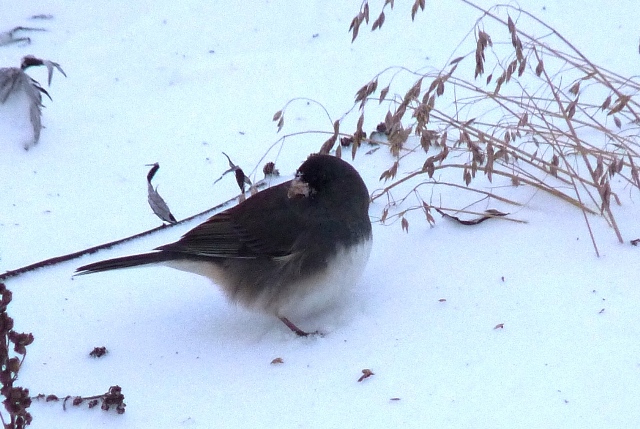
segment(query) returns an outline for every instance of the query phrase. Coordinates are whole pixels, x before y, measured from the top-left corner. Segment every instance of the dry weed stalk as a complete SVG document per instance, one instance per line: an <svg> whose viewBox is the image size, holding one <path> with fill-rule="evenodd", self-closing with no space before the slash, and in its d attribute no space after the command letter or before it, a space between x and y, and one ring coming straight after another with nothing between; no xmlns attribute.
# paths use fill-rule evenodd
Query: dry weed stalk
<svg viewBox="0 0 640 429"><path fill-rule="evenodd" d="M418 78L403 96L387 97L397 72L378 93L379 82L390 69L382 71L356 92L354 108L361 112L355 135L361 134L365 113L384 102L388 107L383 126L394 162L379 178L390 183L374 193L373 200L386 196L389 202L383 210L382 221L389 219L389 212L397 203L391 193L394 189L412 188L404 200L411 194L417 196L419 204L393 215L401 220L402 228L408 230L405 212L415 209L424 210L430 223L430 206L418 196L417 188L426 184L442 184L466 189L503 202L518 203L498 194L500 188L483 191L481 185L475 187L477 172L482 173L491 184L496 176L503 176L514 185L528 185L557 197L579 208L583 213L596 253L598 249L589 222L588 214L600 213L612 227L619 241L623 240L611 207L611 200L621 203L610 183L613 176L635 192L640 188L639 94L640 84L637 79L627 78L594 64L557 31L527 12L513 6L499 6L486 10L467 0L460 0L483 13L473 29L475 49L454 58L439 72L425 74L413 72ZM450 182L437 182L435 172L459 169L464 187ZM368 23L369 5L365 1L350 28L355 41L361 24ZM422 166L412 167L407 156L420 151L426 153ZM537 37L519 28L523 22L545 32L545 36ZM384 8L394 2L387 0L372 30L379 28L384 20ZM415 0L411 19L424 5L423 0ZM400 164L414 169L398 178Z"/></svg>

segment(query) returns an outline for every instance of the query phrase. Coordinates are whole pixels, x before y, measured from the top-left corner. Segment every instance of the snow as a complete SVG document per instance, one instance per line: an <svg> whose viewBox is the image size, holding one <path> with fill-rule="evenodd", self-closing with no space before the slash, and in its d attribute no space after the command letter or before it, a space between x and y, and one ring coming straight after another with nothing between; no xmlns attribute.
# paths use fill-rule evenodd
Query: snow
<svg viewBox="0 0 640 429"><path fill-rule="evenodd" d="M438 217L431 228L417 212L409 214L409 233L402 232L399 221L385 227L377 221L384 205L380 199L371 205L374 240L370 260L352 298L341 307L310 321L327 334L323 337L297 338L278 320L233 307L207 279L167 268L144 268L72 278L75 267L92 261L144 251L174 240L204 218L88 256L6 280L14 296L8 310L19 330L35 335L17 381L35 394L95 395L118 383L122 388L127 406L125 415L34 401L30 408L34 428L103 427L347 428L428 427L468 428L635 427L640 419L640 343L638 250L627 242L640 236L636 191L622 192L623 206L614 209L627 243L620 244L602 218L590 216L601 256L596 258L581 212L551 197L523 188L528 204L510 213L527 224L493 220L470 228ZM351 108L355 91L391 64L426 69L440 69L480 15L462 2L432 2L410 23L410 2L398 2L379 32L363 28L353 45L347 29L361 2L210 2L199 0L180 2L35 1L15 3L0 17L0 32L18 26L47 28L46 32L31 32L32 43L0 47L0 67L16 67L27 53L59 63L69 77L54 73L42 117L44 126L39 144L27 152L22 148L23 123L14 115L0 115L0 272L131 235L160 225L145 201L147 164L161 164L153 182L178 220L207 209L238 195L232 174L212 185L228 165L223 150L257 180L265 161L274 160L282 174L290 176L309 153L316 151L328 135L303 134L279 144L273 114L295 96L319 100L335 120ZM523 0L518 4L551 24L595 62L626 76L637 75L639 11L634 1L609 2L556 0L544 3ZM289 105L281 134L333 128L322 108L302 100ZM393 160L386 150L367 156L362 150L353 161L372 192L383 186L377 179ZM105 346L109 353L98 360L87 355L95 346ZM29 69L29 74L46 86L46 69ZM456 206L456 192L438 190L449 204ZM343 130L353 131L357 115L346 119ZM29 20L34 14L52 14L51 20ZM358 383L363 369L371 369L374 375ZM371 2L372 16L381 4ZM376 127L373 116L365 129Z"/></svg>

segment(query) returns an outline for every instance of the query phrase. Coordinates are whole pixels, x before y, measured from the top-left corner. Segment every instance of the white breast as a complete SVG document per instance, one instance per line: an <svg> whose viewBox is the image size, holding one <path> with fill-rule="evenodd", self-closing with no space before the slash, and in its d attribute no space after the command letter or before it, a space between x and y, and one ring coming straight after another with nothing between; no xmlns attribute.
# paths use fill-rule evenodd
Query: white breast
<svg viewBox="0 0 640 429"><path fill-rule="evenodd" d="M341 249L333 259L329 261L327 269L320 274L307 278L304 285L294 288L301 292L290 295L288 300L280 302L275 315L286 317L292 320L311 316L319 312L344 298L356 285L368 261L372 245L372 238L359 245L346 249ZM256 303L257 308L261 307L261 303Z"/></svg>

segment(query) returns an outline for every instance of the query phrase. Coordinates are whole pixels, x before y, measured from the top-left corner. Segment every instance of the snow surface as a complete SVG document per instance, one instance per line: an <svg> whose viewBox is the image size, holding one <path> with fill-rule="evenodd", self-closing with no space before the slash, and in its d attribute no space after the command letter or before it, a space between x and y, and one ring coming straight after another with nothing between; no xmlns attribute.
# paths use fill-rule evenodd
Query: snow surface
<svg viewBox="0 0 640 429"><path fill-rule="evenodd" d="M371 206L375 245L356 294L345 305L311 321L327 336L298 339L278 321L228 305L220 291L200 277L164 268L131 270L72 278L75 267L92 261L143 251L176 239L203 218L93 255L7 280L14 297L9 309L18 330L35 334L18 380L34 394L97 395L116 383L122 387L127 406L125 415L71 407L64 412L60 403L33 403L33 428L211 428L412 428L631 428L640 422L640 279L639 248L619 244L602 218L590 218L602 256L596 258L581 213L550 197L524 189L530 193L528 205L511 214L527 224L491 221L470 228L439 218L432 229L415 213L407 235L398 224L380 226L381 201ZM212 184L228 166L222 152L260 179L264 154L279 137L271 116L293 97L306 97L322 102L334 120L351 108L355 91L388 65L403 65L412 69L442 67L480 14L458 1L434 1L410 23L410 2L397 2L380 32L363 28L354 44L347 30L360 1L183 1L33 1L2 7L0 32L19 26L47 28L47 32L32 32L32 44L0 47L0 66L17 66L26 53L60 63L69 78L55 72L43 113L44 128L38 146L28 151L22 150L23 120L3 112L0 125L0 272L144 231L160 225L146 203L146 164L161 163L154 181L178 220L237 196L232 175ZM638 26L640 11L635 1L551 1L522 0L518 3L555 27L595 62L626 76L638 74ZM326 139L325 135L304 134L273 148L267 157L287 176ZM319 106L299 100L286 112L283 133L331 129L331 123ZM382 149L368 158L361 150L354 162L371 190L379 188L378 176L392 161ZM626 240L640 237L636 194L627 194L616 213ZM95 346L105 346L110 353L97 360L87 355ZM45 69L28 72L46 84ZM358 383L363 369L370 369L376 374ZM51 20L29 20L34 14L52 14ZM355 129L355 118L348 118L342 129ZM372 16L382 3L371 2ZM455 206L455 192L445 196Z"/></svg>

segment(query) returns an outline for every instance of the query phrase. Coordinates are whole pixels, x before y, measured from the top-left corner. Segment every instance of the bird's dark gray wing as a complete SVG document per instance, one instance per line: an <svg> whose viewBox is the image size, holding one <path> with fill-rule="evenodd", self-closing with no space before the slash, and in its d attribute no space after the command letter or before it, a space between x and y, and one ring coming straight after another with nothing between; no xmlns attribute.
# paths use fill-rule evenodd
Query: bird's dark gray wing
<svg viewBox="0 0 640 429"><path fill-rule="evenodd" d="M299 237L299 232L304 230L307 222L300 215L310 203L304 198L290 199L287 195L290 181L259 192L242 203L216 215L188 232L177 242L158 247L157 250L193 255L202 257L223 258L273 258L286 257L292 253L294 245ZM269 226L278 226L281 228L273 228ZM286 224L286 228L280 227Z"/></svg>

